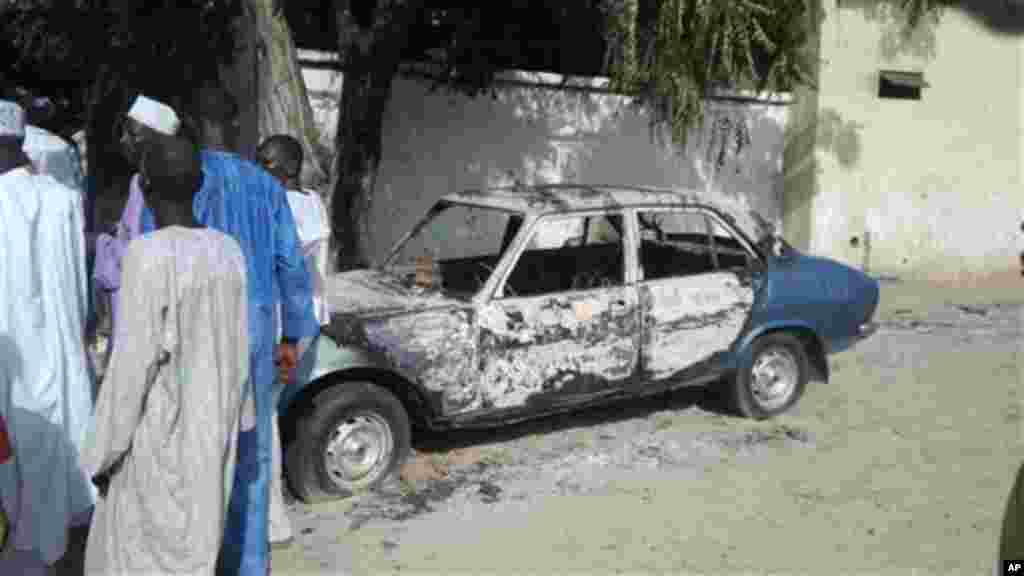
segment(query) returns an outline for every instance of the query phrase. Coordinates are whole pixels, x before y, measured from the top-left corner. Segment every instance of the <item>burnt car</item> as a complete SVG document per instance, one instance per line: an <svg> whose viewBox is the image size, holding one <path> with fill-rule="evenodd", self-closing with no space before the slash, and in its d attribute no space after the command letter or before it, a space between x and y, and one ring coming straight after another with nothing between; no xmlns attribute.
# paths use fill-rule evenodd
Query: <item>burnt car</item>
<svg viewBox="0 0 1024 576"><path fill-rule="evenodd" d="M879 283L854 268L793 250L757 213L715 205L687 191L600 186L562 185L463 192L444 196L396 246L381 266L334 275L327 284L332 319L303 360L302 377L280 399L286 472L291 488L305 501L337 497L376 485L399 467L409 452L412 429L438 430L493 426L631 397L658 394L683 386L723 386L739 415L762 420L784 412L799 399L809 381L828 381L827 355L847 348L873 332L872 318L879 301Z"/></svg>

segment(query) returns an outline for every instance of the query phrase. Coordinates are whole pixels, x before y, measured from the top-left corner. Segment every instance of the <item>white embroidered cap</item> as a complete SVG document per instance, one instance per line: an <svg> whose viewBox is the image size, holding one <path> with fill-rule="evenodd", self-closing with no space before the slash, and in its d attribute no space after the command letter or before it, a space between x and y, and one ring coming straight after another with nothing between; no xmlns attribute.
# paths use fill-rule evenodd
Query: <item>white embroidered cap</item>
<svg viewBox="0 0 1024 576"><path fill-rule="evenodd" d="M12 101L0 100L0 136L13 136L22 139L25 135L25 111L20 105Z"/></svg>
<svg viewBox="0 0 1024 576"><path fill-rule="evenodd" d="M127 115L131 118L145 125L158 132L168 135L174 135L177 131L180 124L180 119L172 108L158 101L139 95L134 102Z"/></svg>

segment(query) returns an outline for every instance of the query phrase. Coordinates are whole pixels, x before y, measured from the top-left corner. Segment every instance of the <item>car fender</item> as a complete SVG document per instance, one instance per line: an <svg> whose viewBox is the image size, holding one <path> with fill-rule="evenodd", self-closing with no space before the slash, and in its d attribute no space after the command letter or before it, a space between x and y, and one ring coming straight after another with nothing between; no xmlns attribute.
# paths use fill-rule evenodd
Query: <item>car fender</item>
<svg viewBox="0 0 1024 576"><path fill-rule="evenodd" d="M750 330L734 344L732 354L734 361L733 367L737 368L750 359L750 355L753 343L761 336L766 333L776 331L798 331L812 334L820 350L825 350L821 336L810 323L800 320L777 320L763 323ZM829 375L826 373L821 375L826 381ZM824 362L824 370L827 370L827 362Z"/></svg>
<svg viewBox="0 0 1024 576"><path fill-rule="evenodd" d="M296 371L296 382L285 387L278 402L278 410L282 413L286 412L293 400L312 384L330 374L357 369L381 370L397 374L409 382L415 382L394 366L382 360L370 352L358 347L347 345L343 346L327 335L321 334L315 337L303 354Z"/></svg>

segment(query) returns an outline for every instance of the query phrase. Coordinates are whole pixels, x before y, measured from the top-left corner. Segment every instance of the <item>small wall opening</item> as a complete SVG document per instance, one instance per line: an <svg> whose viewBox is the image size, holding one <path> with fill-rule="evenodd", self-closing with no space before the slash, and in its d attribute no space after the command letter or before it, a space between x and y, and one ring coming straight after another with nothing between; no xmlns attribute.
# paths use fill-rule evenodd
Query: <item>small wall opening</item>
<svg viewBox="0 0 1024 576"><path fill-rule="evenodd" d="M878 97L885 99L897 99L922 100L922 89L929 86L923 79L923 73L919 72L885 71L879 71Z"/></svg>

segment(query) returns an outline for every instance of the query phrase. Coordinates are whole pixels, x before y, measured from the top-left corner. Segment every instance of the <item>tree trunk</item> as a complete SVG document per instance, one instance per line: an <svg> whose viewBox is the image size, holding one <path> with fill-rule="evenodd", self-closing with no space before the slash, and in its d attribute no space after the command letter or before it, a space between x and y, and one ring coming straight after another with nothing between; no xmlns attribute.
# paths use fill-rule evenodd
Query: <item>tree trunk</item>
<svg viewBox="0 0 1024 576"><path fill-rule="evenodd" d="M408 31L416 16L423 6L423 0L396 0L386 3L386 8L375 8L370 29L360 28L352 17L348 0L336 0L335 5L339 36L339 51L343 59L344 73L342 93L340 98L336 144L335 179L331 209L331 223L334 236L337 267L339 272L368 265L366 218L381 157L383 117L388 103L393 78L397 72L402 52L408 40Z"/></svg>
<svg viewBox="0 0 1024 576"><path fill-rule="evenodd" d="M123 101L125 97L125 89L117 72L112 66L102 65L91 86L86 114L86 132L88 173L87 178L89 221L87 229L90 233L107 231L120 217L127 194L127 168L121 156L117 129Z"/></svg>
<svg viewBox="0 0 1024 576"><path fill-rule="evenodd" d="M207 120L220 121L212 132L216 133L219 127L223 141L222 146L248 159L253 159L259 138L258 120L259 116L258 103L260 83L258 57L261 41L259 23L256 8L251 1L240 2L240 11L235 20L234 30L236 47L233 61L222 68L218 85L213 88L215 95L222 87L229 95L228 107L219 111L228 113L211 119L208 115ZM206 115L207 111L203 108L202 112Z"/></svg>
<svg viewBox="0 0 1024 576"><path fill-rule="evenodd" d="M278 2L271 0L246 0L251 4L256 20L260 42L258 50L258 124L260 141L273 134L288 134L298 139L303 146L304 158L301 182L306 186L324 192L328 182L328 175L319 161L314 144L319 138L313 118L313 113L299 65L297 51L283 11Z"/></svg>

